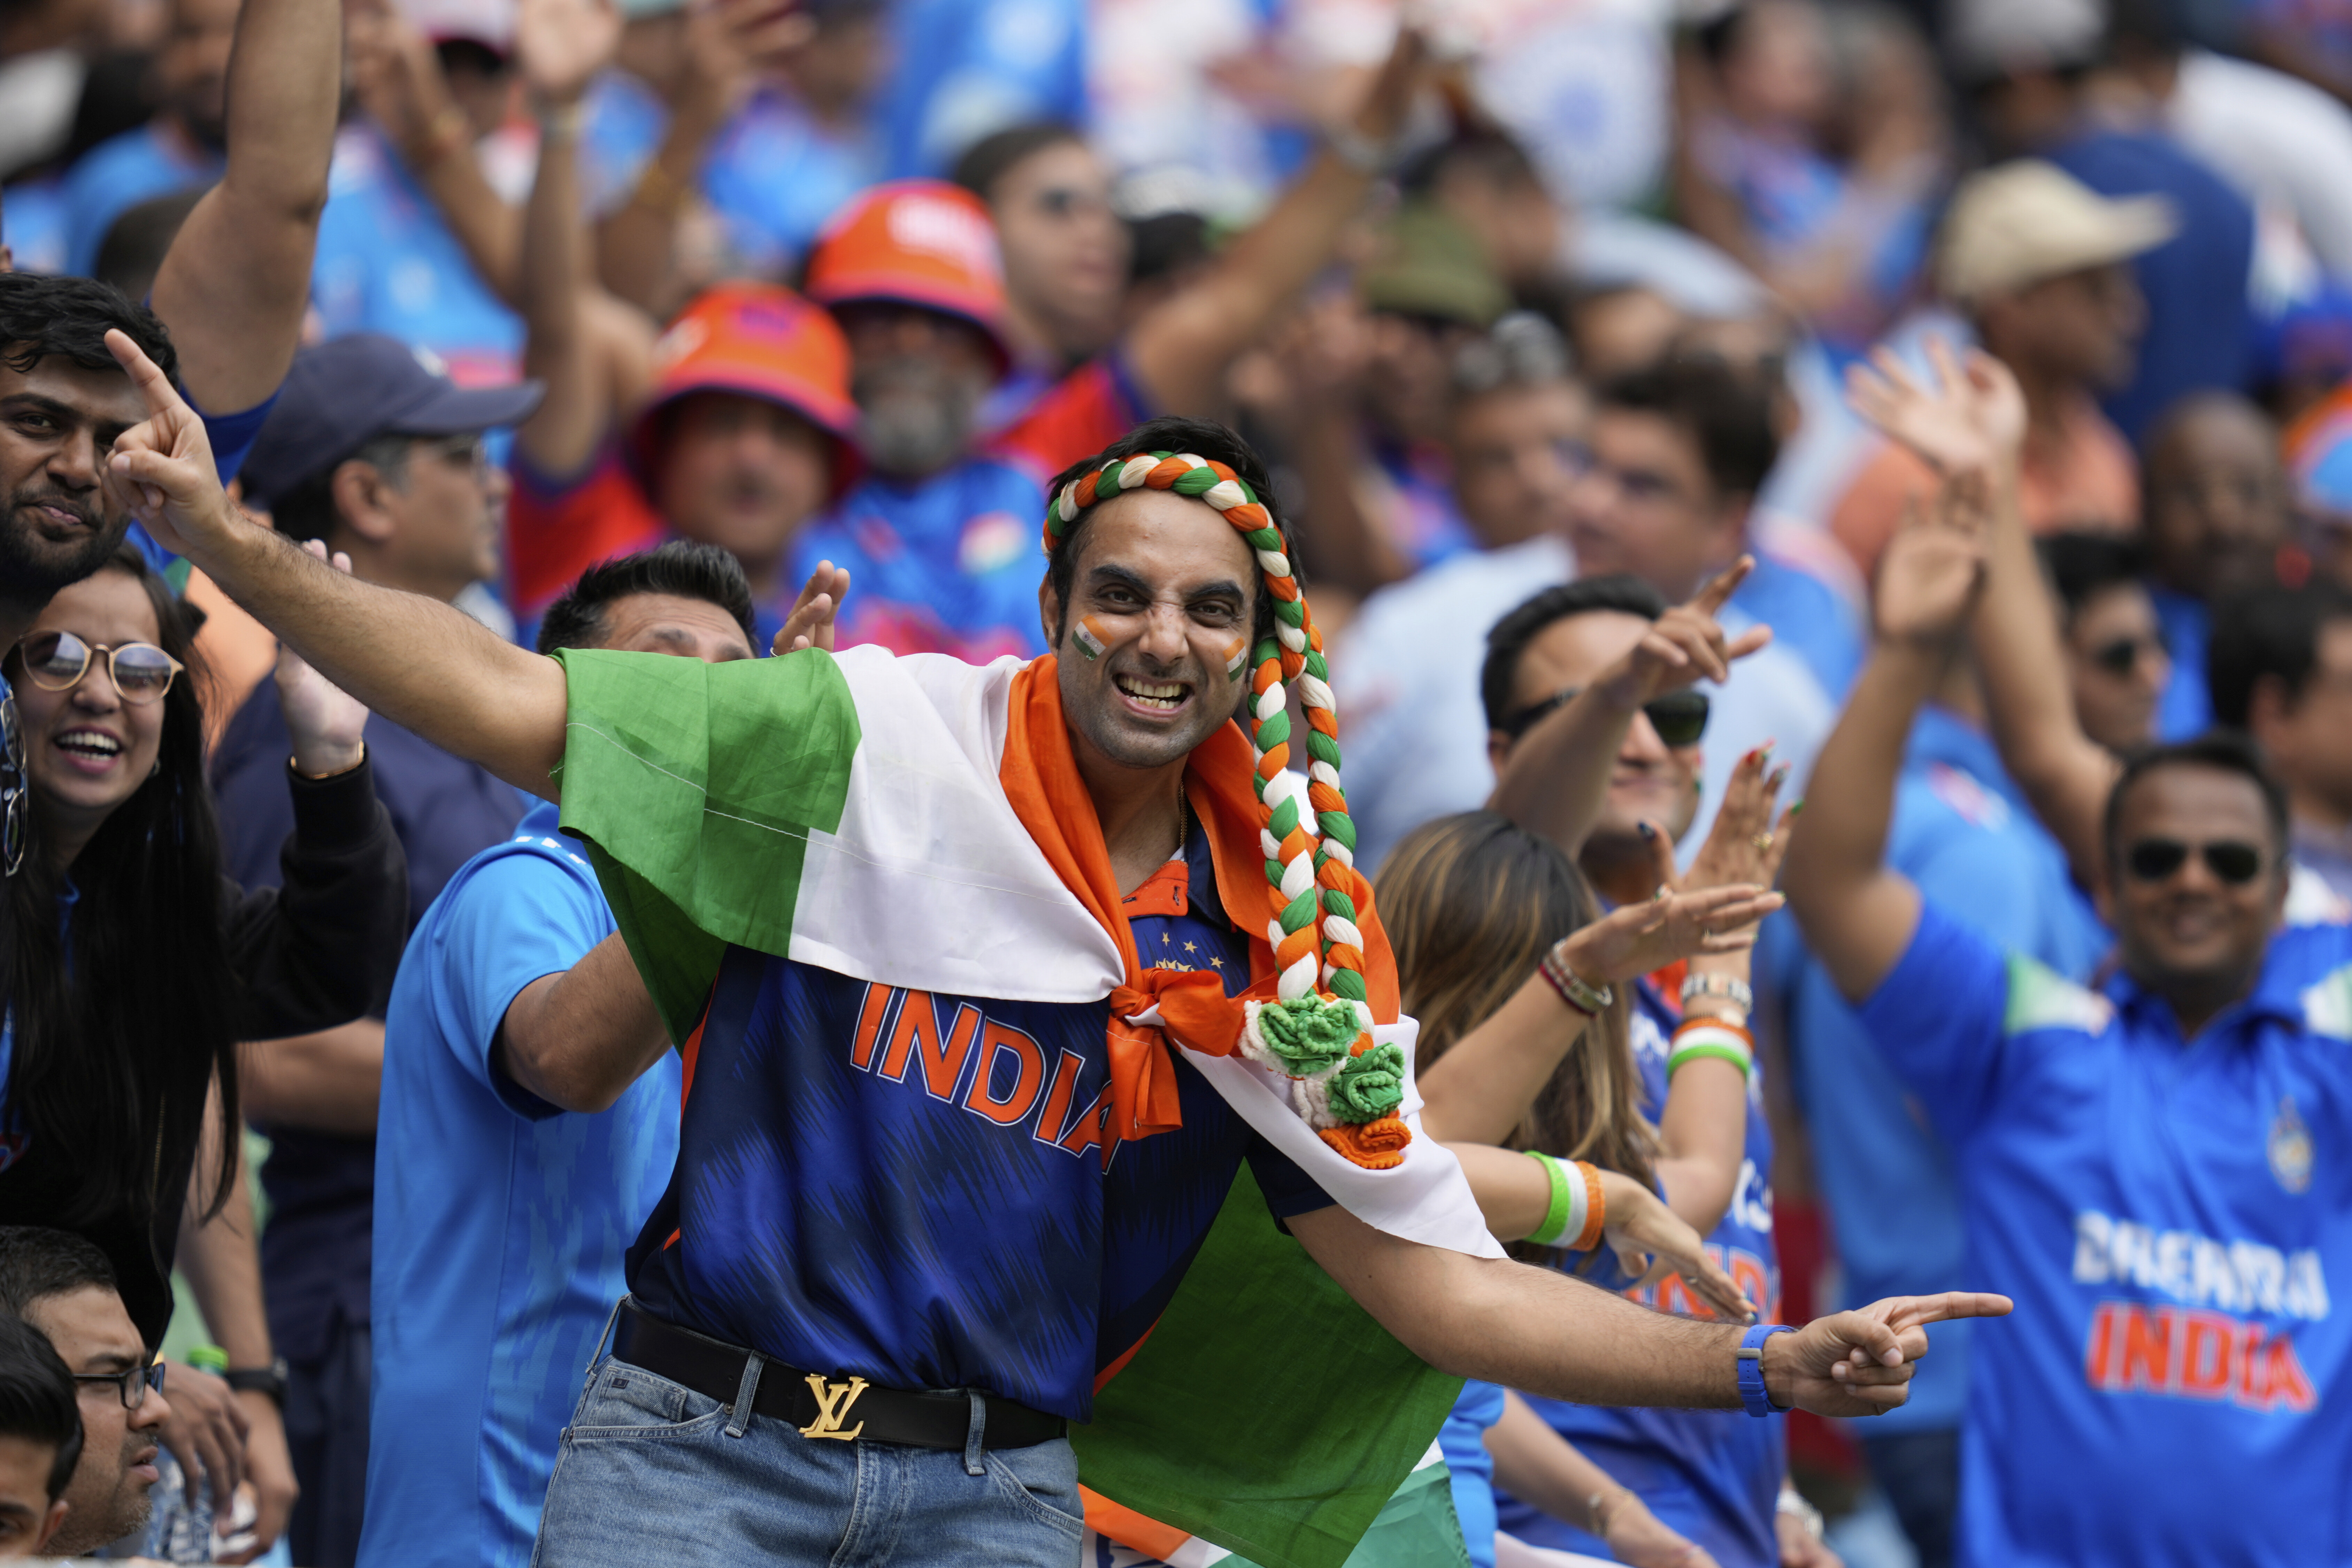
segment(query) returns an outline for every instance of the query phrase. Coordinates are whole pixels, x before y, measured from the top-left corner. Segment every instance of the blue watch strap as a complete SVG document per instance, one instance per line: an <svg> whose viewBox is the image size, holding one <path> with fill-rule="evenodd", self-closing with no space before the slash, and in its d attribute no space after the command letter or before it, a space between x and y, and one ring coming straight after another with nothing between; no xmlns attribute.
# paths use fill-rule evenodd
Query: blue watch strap
<svg viewBox="0 0 2352 1568"><path fill-rule="evenodd" d="M1762 1373L1762 1347L1765 1340L1774 1334L1794 1332L1790 1325L1757 1324L1745 1330L1737 1352L1738 1385L1744 1408L1752 1416L1761 1417L1785 1413L1788 1408L1776 1405L1771 1401Z"/></svg>

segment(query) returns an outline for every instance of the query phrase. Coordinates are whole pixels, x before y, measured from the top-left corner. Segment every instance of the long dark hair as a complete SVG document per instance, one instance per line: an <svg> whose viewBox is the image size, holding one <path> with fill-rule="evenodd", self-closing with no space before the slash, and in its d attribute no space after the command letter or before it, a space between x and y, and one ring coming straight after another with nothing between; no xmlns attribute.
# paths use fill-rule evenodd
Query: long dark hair
<svg viewBox="0 0 2352 1568"><path fill-rule="evenodd" d="M1375 883L1380 912L1397 962L1403 1010L1420 1022L1415 1064L1423 1069L1492 1015L1529 979L1549 946L1598 918L1598 903L1574 861L1551 843L1526 832L1497 813L1481 810L1440 818L1413 830L1384 858ZM1611 1007L1583 1033L1544 1086L1508 1141L1509 1147L1585 1160L1652 1184L1657 1134L1639 1110L1640 1079L1631 1048L1623 987Z"/></svg>
<svg viewBox="0 0 2352 1568"><path fill-rule="evenodd" d="M225 1205L236 1172L239 1148L231 972L222 919L222 848L204 763L203 669L193 642L201 614L183 604L133 548L123 546L100 570L129 575L144 589L157 618L159 644L188 668L166 694L156 771L102 823L70 868L78 901L63 919L66 878L34 848L9 889L15 903L15 1068L8 1097L23 1112L34 1142L74 1155L79 1176L58 1224L71 1226L128 1212L176 1224L157 1210L181 1192L201 1152L206 1098L217 1081L220 1110L218 1167L202 1214L208 1219ZM14 650L8 656L12 679L21 667Z"/></svg>

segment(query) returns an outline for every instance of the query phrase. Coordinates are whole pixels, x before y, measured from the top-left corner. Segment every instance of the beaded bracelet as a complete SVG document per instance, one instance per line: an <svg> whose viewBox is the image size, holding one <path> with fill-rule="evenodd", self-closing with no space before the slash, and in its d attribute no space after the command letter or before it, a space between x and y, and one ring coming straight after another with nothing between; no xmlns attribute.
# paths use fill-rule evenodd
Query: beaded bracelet
<svg viewBox="0 0 2352 1568"><path fill-rule="evenodd" d="M1684 1022L1674 1033L1666 1066L1669 1079L1686 1062L1705 1058L1725 1060L1738 1068L1744 1078L1752 1072L1753 1040L1747 1029L1711 1017L1696 1017Z"/></svg>
<svg viewBox="0 0 2352 1568"><path fill-rule="evenodd" d="M1695 998L1705 996L1727 1001L1744 1016L1754 1012L1753 988L1746 982L1729 975L1715 973L1689 973L1682 982L1679 994L1681 1003L1686 1007Z"/></svg>
<svg viewBox="0 0 2352 1568"><path fill-rule="evenodd" d="M1548 950L1539 964L1539 971L1569 1006L1589 1018L1597 1016L1613 1004L1613 989L1608 985L1595 986L1576 974L1567 963L1563 953L1564 941Z"/></svg>

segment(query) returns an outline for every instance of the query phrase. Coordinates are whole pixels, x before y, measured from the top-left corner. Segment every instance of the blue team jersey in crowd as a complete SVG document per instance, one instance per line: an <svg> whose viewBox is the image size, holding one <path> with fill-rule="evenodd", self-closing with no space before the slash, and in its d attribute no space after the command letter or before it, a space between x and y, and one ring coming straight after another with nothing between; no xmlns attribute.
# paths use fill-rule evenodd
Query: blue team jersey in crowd
<svg viewBox="0 0 2352 1568"><path fill-rule="evenodd" d="M1958 1289L1966 1274L1958 1173L1925 1108L1895 1076L1825 973L1795 942L1762 944L1794 949L1797 963L1778 987L1790 999L1788 1037L1800 1102L1809 1124L1823 1130L1812 1147L1813 1170L1835 1235L1846 1308L1893 1296ZM2001 768L1990 740L1949 713L1931 707L1918 715L1896 796L1885 859L1935 904L2007 951L2023 953L2074 981L2088 976L2108 944L2070 883L2067 862ZM1905 1405L1871 1421L1869 1434L1957 1429L1962 1419L1969 1348L1977 1325L1964 1319L1935 1329L1934 1353L1921 1363ZM1776 938L1792 935L1785 916L1770 921Z"/></svg>
<svg viewBox="0 0 2352 1568"><path fill-rule="evenodd" d="M804 582L821 560L828 560L853 574L836 632L840 647L876 643L898 653L942 652L979 664L1009 653L1027 658L1045 652L1035 595L1045 567L1040 552L1045 500L1040 482L1012 463L991 458L970 458L929 479L907 483L869 473L826 517L806 529L795 543L789 582Z"/></svg>
<svg viewBox="0 0 2352 1568"><path fill-rule="evenodd" d="M106 234L121 213L145 200L220 180L226 169L225 153L198 148L155 119L100 143L73 164L62 180L58 193L63 209L66 271L86 277L93 271Z"/></svg>
<svg viewBox="0 0 2352 1568"><path fill-rule="evenodd" d="M384 333L438 354L460 385L508 384L516 378L523 336L521 322L482 282L436 207L374 131L355 125L338 134L331 172L329 201L321 215L312 276L312 304L328 337L366 331Z"/></svg>
<svg viewBox="0 0 2352 1568"><path fill-rule="evenodd" d="M1961 1452L1961 1561L1991 1568L2137 1568L2150 1563L2277 1568L2352 1561L2345 1479L2352 1473L2352 1400L2345 1397L2349 1323L2334 1318L2326 1262L2352 1251L2352 938L2344 926L2294 927L2276 934L2254 991L2184 1043L2169 1007L2122 975L2092 992L2011 954L1928 902L1903 958L1858 1013L1879 1048L1916 1095L1958 1157L1971 1286L2012 1295L2017 1312L1976 1334Z"/></svg>
<svg viewBox="0 0 2352 1568"><path fill-rule="evenodd" d="M684 1124L676 1177L629 1257L632 1291L656 1316L807 1369L904 1388L976 1388L1072 1419L1087 1419L1097 1373L1139 1342L1167 1304L1245 1155L1274 1214L1286 1216L1328 1205L1318 1186L1266 1144L1176 1052L1182 1127L1137 1142L1106 1142L1108 1004L1024 1003L898 989L737 948L728 952L702 1023L687 1046ZM1218 907L1206 836L1194 831L1186 850L1125 901L1145 965L1219 972L1234 992L1249 984L1248 944Z"/></svg>
<svg viewBox="0 0 2352 1568"><path fill-rule="evenodd" d="M2156 726L2158 740L2168 742L2200 736L2213 724L2207 665L2211 614L2201 599L2151 584L2148 590L2171 662L2171 677L2159 699Z"/></svg>
<svg viewBox="0 0 2352 1568"><path fill-rule="evenodd" d="M601 1114L564 1113L517 1085L492 1063L492 1047L510 1003L535 979L571 969L615 926L579 843L560 833L558 806L541 803L521 821L516 837L473 858L449 882L410 939L388 1011L376 1149L371 1441L362 1564L521 1568L529 1562L560 1436L613 1307L623 1292L625 1251L667 1184L677 1156L680 1061L669 1052Z"/></svg>
<svg viewBox="0 0 2352 1568"><path fill-rule="evenodd" d="M1486 1433L1502 1417L1506 1403L1501 1386L1471 1378L1466 1384L1441 1429L1438 1440L1449 1471L1450 1489L1472 1568L1494 1568L1497 1521L1493 1457L1485 1445Z"/></svg>
<svg viewBox="0 0 2352 1568"><path fill-rule="evenodd" d="M1522 1394L1524 1399L1580 1452L1641 1497L1659 1520L1709 1552L1722 1568L1778 1568L1774 1510L1786 1468L1784 1423L1778 1417L1759 1419L1740 1411L1602 1408ZM1749 1078L1745 1154L1730 1205L1706 1242L1706 1249L1768 1321L1777 1321L1780 1290L1769 1180L1773 1148L1757 1075ZM1654 1121L1665 1105L1667 1045L1679 1016L1648 979L1638 982L1630 1018L1632 1040L1643 1083L1643 1113ZM1499 1528L1523 1542L1609 1559L1605 1542L1498 1490ZM1676 1279L1637 1291L1603 1247L1599 1268L1580 1277L1655 1307L1692 1317L1714 1315ZM1580 1269L1586 1256L1562 1252L1559 1267Z"/></svg>

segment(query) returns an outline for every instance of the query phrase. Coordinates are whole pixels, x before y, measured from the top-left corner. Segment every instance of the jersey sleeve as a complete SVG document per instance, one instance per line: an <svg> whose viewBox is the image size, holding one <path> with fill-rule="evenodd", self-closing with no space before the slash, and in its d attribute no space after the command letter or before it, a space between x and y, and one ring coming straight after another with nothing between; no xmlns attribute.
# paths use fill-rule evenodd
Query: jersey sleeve
<svg viewBox="0 0 2352 1568"><path fill-rule="evenodd" d="M437 1032L468 1076L494 1091L509 1110L531 1121L560 1114L560 1109L522 1089L493 1064L492 1048L508 1010L523 989L542 976L567 972L614 929L611 918L586 877L537 853L508 853L475 869L444 897L413 952L436 968L429 989Z"/></svg>
<svg viewBox="0 0 2352 1568"><path fill-rule="evenodd" d="M1271 1214L1281 1221L1332 1205L1334 1202L1307 1173L1260 1135L1252 1132L1244 1154Z"/></svg>
<svg viewBox="0 0 2352 1568"><path fill-rule="evenodd" d="M2001 949L1928 900L1923 900L1918 924L1906 951L1878 988L1856 1008L1856 1014L1879 1052L1928 1109L1939 1129L1956 1145L1976 1128L1999 1099L2009 1066L2005 1026L2011 984L2010 965Z"/></svg>

